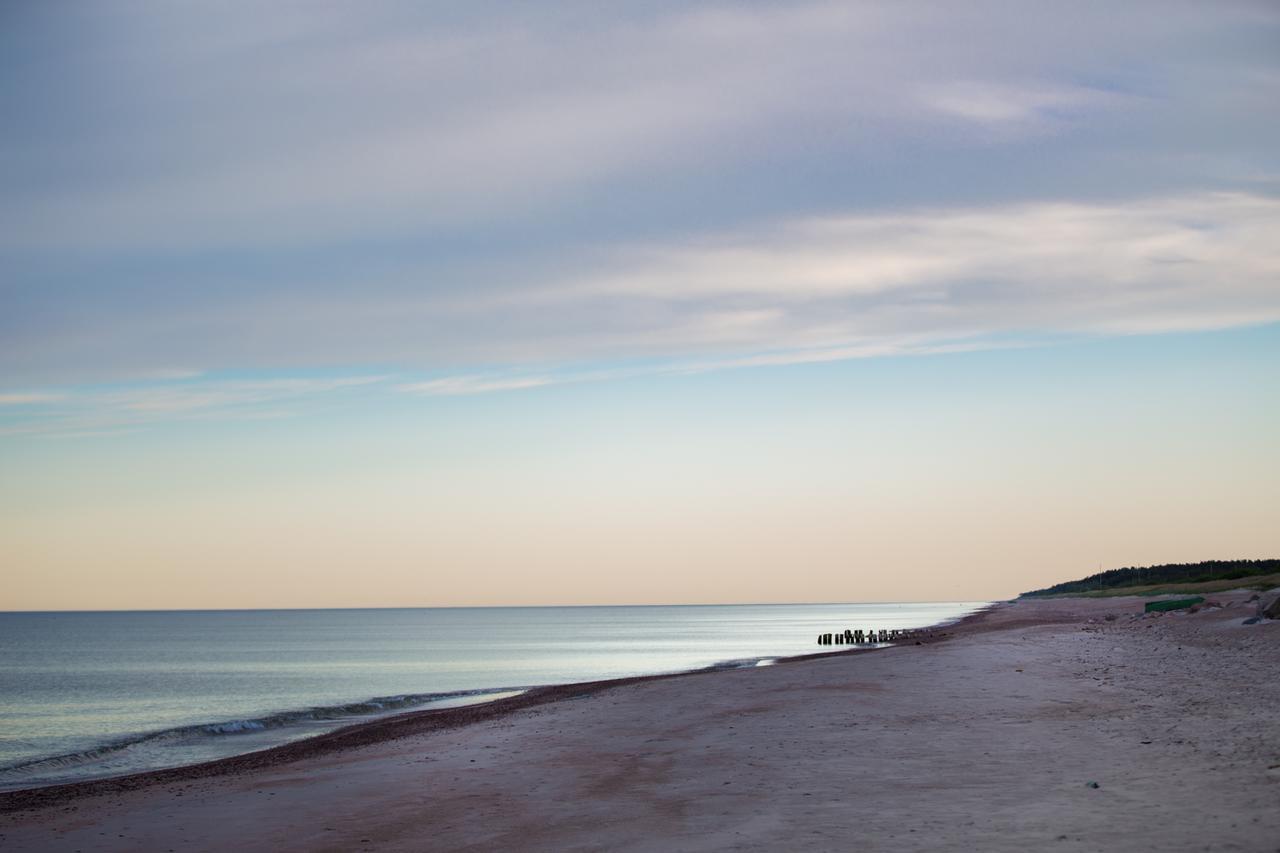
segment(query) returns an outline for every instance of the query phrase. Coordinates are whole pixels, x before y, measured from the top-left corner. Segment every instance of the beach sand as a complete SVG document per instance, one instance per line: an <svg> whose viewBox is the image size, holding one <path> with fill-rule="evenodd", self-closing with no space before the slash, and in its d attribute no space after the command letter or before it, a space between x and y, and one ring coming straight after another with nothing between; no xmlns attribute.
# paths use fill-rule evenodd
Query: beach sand
<svg viewBox="0 0 1280 853"><path fill-rule="evenodd" d="M0 796L0 849L17 850L784 850L985 851L1280 850L1280 622L1241 625L1254 611L1243 591L1213 595L1227 607L1143 618L1140 598L1057 599L1004 604L950 629L939 641L866 652L837 653L765 667L562 688L508 707L432 724L430 711L356 728L342 740L170 774L154 774L115 785Z"/></svg>

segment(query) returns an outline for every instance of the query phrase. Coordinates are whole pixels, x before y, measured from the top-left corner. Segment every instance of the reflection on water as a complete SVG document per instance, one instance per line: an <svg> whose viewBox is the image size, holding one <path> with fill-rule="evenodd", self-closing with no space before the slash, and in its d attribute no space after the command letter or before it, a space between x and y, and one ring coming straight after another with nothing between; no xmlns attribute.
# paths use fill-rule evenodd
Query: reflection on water
<svg viewBox="0 0 1280 853"><path fill-rule="evenodd" d="M716 665L761 665L776 657L817 651L817 634L847 628L908 628L956 619L982 605L974 603L247 611L0 614L0 789L182 764L250 751L308 736L371 715L492 698L481 691L690 669Z"/></svg>

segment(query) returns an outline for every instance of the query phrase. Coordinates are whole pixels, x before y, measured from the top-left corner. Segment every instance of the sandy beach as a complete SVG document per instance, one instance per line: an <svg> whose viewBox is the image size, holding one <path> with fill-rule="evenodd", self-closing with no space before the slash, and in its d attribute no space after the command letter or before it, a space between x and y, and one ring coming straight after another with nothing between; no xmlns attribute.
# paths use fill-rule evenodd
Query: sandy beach
<svg viewBox="0 0 1280 853"><path fill-rule="evenodd" d="M1241 624L1254 611L1247 591L1213 595L1224 606L1187 614L1142 617L1141 598L1059 599L1004 603L949 630L934 642L792 660L760 668L569 686L481 709L413 714L340 732L326 740L262 755L104 784L0 795L0 847L6 850L588 850L847 849L896 850L1280 850L1280 622Z"/></svg>

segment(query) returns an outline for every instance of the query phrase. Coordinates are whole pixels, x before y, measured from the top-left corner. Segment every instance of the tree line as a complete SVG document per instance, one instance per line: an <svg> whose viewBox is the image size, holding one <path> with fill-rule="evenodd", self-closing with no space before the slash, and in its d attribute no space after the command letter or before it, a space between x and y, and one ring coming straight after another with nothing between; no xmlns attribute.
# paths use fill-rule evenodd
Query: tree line
<svg viewBox="0 0 1280 853"><path fill-rule="evenodd" d="M1173 583L1193 583L1227 579L1235 579L1280 572L1280 559L1213 560L1194 563L1165 564L1145 567L1128 567L1108 570L1088 576L1080 580L1066 582L1022 594L1026 597L1085 592L1123 587Z"/></svg>

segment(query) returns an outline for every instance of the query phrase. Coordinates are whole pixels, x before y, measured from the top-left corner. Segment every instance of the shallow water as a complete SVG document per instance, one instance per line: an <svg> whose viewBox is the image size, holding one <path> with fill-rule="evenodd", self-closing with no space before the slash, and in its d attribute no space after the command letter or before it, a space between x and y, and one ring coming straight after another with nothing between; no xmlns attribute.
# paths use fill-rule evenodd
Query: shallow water
<svg viewBox="0 0 1280 853"><path fill-rule="evenodd" d="M775 657L836 649L815 645L818 633L853 628L916 628L958 618L981 606L982 602L952 603L609 607L55 613L0 613L0 789L11 789L203 761L272 746L380 714L485 701L522 687L736 664L749 665Z"/></svg>

